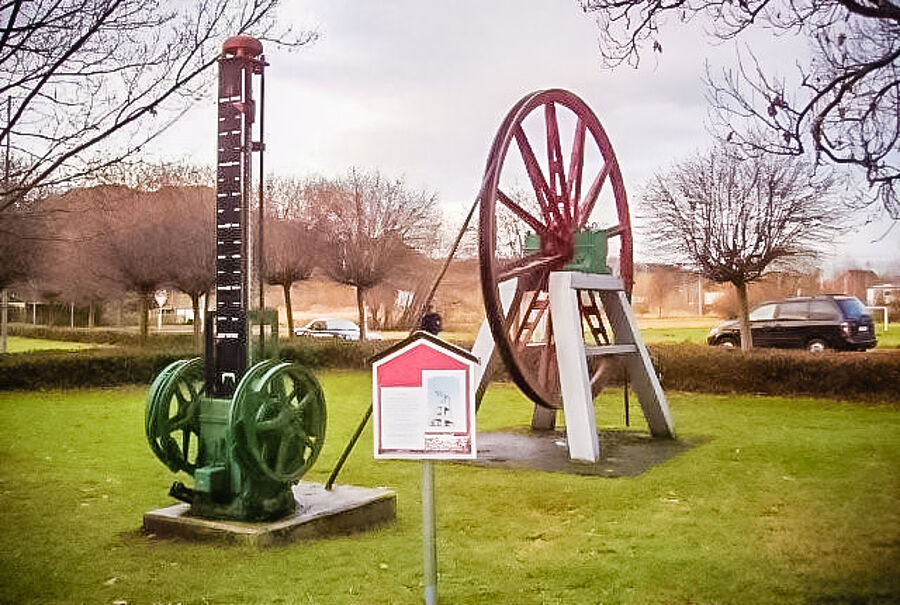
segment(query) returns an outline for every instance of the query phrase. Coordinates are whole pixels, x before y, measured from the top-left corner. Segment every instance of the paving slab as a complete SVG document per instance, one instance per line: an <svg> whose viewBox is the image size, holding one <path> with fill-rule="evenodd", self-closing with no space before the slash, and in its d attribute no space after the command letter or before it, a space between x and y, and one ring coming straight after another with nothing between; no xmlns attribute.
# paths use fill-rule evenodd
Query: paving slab
<svg viewBox="0 0 900 605"><path fill-rule="evenodd" d="M159 537L255 546L261 548L291 544L297 542L366 531L392 523L396 517L396 493L386 488L368 488L335 484L332 490L325 490L323 484L302 481L293 487L294 496L297 501L297 511L289 517L273 522L248 522L205 519L189 515L190 505L182 503L148 512L143 517L143 531Z"/></svg>
<svg viewBox="0 0 900 605"><path fill-rule="evenodd" d="M618 477L630 477L639 475L703 442L699 439L686 440L682 439L654 438L645 432L622 430L598 430L600 445L600 457L596 463L570 460L565 431L534 431L528 428L518 428L499 432L479 432L477 436L478 460L466 463L480 466L537 470L589 476Z"/></svg>

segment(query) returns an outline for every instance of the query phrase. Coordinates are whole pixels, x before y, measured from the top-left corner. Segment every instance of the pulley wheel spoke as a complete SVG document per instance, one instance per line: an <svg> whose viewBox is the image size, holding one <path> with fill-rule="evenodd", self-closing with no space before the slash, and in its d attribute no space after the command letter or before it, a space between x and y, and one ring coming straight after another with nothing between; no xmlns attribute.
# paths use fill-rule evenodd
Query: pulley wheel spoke
<svg viewBox="0 0 900 605"><path fill-rule="evenodd" d="M539 254L536 254L512 260L501 262L497 272L499 281L501 282L520 277L530 275L547 270L551 267L559 264L563 257L561 255L547 256Z"/></svg>
<svg viewBox="0 0 900 605"><path fill-rule="evenodd" d="M509 197L502 191L498 189L497 194L497 198L502 204L508 208L525 223L538 234L547 233L547 226L516 202Z"/></svg>

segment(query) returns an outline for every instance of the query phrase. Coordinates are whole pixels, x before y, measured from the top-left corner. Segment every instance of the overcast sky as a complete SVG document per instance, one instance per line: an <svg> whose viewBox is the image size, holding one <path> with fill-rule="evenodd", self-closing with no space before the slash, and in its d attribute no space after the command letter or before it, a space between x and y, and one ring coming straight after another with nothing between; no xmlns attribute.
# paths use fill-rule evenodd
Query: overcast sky
<svg viewBox="0 0 900 605"><path fill-rule="evenodd" d="M459 0L452 2L409 0L296 0L286 3L280 17L300 28L316 28L322 37L313 45L292 54L267 46L266 169L283 174L336 176L353 166L380 170L388 176L404 176L411 185L437 192L453 232L477 194L491 141L503 117L517 100L531 91L556 87L569 89L582 97L598 116L614 147L632 203L633 215L641 186L649 176L711 143L704 125L707 112L701 79L706 60L715 68L734 61L735 45L712 45L698 26L662 29L663 54L646 56L639 69L623 67L613 71L600 68L595 22L571 0ZM215 102L209 98L161 140L171 153L210 163L214 161ZM827 263L840 263L848 253L860 258L860 265L879 269L900 258L900 227L876 244L870 242L885 231L890 221L882 220L842 247ZM774 61L804 50L796 43L755 38L756 46ZM638 235L635 244L636 260L646 260Z"/></svg>

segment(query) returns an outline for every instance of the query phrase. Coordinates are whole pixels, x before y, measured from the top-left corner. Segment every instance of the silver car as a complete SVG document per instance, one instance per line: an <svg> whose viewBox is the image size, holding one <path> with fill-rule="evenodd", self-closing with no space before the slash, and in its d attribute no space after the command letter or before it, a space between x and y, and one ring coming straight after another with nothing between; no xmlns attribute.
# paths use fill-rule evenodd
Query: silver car
<svg viewBox="0 0 900 605"><path fill-rule="evenodd" d="M300 336L320 338L336 338L351 341L356 341L360 340L360 330L358 325L354 322L350 320L337 318L326 318L313 320L304 326L295 330L295 335ZM371 330L367 332L367 340L382 340L382 336L377 332Z"/></svg>

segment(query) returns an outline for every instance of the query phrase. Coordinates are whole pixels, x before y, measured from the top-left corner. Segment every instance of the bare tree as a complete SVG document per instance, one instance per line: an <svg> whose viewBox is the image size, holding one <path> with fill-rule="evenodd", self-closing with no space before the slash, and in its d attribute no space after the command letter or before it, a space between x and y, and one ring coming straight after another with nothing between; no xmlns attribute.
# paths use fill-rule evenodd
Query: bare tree
<svg viewBox="0 0 900 605"><path fill-rule="evenodd" d="M33 275L37 248L41 244L38 235L40 231L39 219L27 205L17 205L4 213L0 213L0 354L7 352L7 331L9 288L14 285L23 282Z"/></svg>
<svg viewBox="0 0 900 605"><path fill-rule="evenodd" d="M270 219L265 225L265 281L271 285L278 285L282 287L286 311L288 337L293 339L294 329L291 294L291 289L294 283L309 279L315 266L315 257L318 246L315 230L305 222L298 219Z"/></svg>
<svg viewBox="0 0 900 605"><path fill-rule="evenodd" d="M194 349L199 352L203 349L200 298L208 295L215 283L216 265L215 191L207 187L183 187L165 187L149 195L162 210L167 228L165 236L165 246L169 248L176 259L167 269L166 283L189 296L192 304Z"/></svg>
<svg viewBox="0 0 900 605"><path fill-rule="evenodd" d="M636 283L635 291L646 296L648 307L656 307L658 317L663 318L663 310L667 302L681 282L681 277L679 270L675 267L663 265L651 265L641 279L640 293Z"/></svg>
<svg viewBox="0 0 900 605"><path fill-rule="evenodd" d="M377 172L365 173L353 168L345 178L320 182L310 190L309 211L313 213L316 227L322 236L327 255L324 267L331 278L340 283L355 287L356 291L361 338L365 340L365 292L383 281L393 270L395 261L406 248L427 249L439 232L439 220L435 194L410 189L402 179L389 180Z"/></svg>
<svg viewBox="0 0 900 605"><path fill-rule="evenodd" d="M208 88L210 73L226 37L244 33L296 47L315 39L315 33L292 34L289 29L275 30L275 12L280 0L201 0L161 3L144 0L59 0L52 2L9 0L0 4L0 97L6 100L0 134L0 146L10 145L17 160L0 202L0 211L7 209L39 186L56 186L89 176L128 157L170 125Z"/></svg>
<svg viewBox="0 0 900 605"><path fill-rule="evenodd" d="M802 155L811 149L816 160L835 166L850 166L861 169L873 191L871 201L878 200L893 219L900 219L900 155L897 150L900 139L900 6L894 0L742 0L693 0L662 2L654 0L578 0L583 9L597 16L601 54L608 65L639 62L641 51L648 45L656 52L662 52L661 30L668 18L687 21L699 16L707 20L712 37L722 40L734 39L750 29L771 31L773 35L795 35L808 39L814 55L808 63L798 65L800 86L795 90L789 90L783 80L764 70L751 50L736 69L725 70L719 78L707 74L709 98L713 108L714 123L722 137L760 154Z"/></svg>
<svg viewBox="0 0 900 605"><path fill-rule="evenodd" d="M720 145L707 152L677 164L668 173L652 179L643 195L643 209L648 220L647 235L657 252L696 269L702 276L719 283L731 283L737 291L740 307L742 349L752 348L747 295L747 284L786 263L809 257L835 235L842 218L839 206L832 196L834 183L828 178L810 176L810 167L799 158L751 157L737 155L736 150Z"/></svg>
<svg viewBox="0 0 900 605"><path fill-rule="evenodd" d="M97 201L103 204L102 223L104 232L94 242L98 260L106 271L104 278L116 284L124 290L137 294L139 301L139 323L141 343L145 343L148 335L148 312L153 294L171 281L171 266L180 261L178 249L172 246L171 232L173 223L186 218L172 216L164 204L160 204L152 193L138 192L125 188L96 188L104 190L107 199Z"/></svg>

